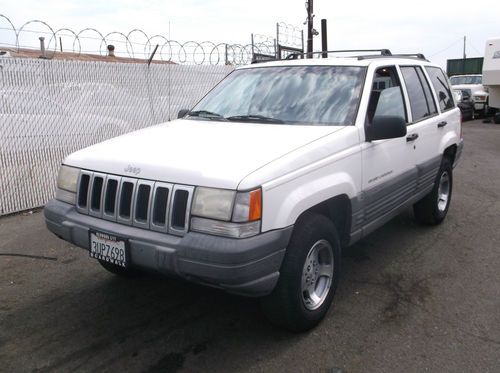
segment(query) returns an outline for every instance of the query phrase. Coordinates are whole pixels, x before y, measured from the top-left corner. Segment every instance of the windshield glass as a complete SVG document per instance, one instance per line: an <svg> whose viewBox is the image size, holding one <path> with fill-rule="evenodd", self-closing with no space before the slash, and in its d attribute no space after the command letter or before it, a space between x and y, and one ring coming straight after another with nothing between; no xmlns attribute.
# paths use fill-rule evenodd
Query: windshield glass
<svg viewBox="0 0 500 373"><path fill-rule="evenodd" d="M307 125L353 125L361 93L365 72L365 67L337 66L288 66L286 67L264 67L236 70L225 79L195 106L187 118L191 119L248 121L266 123L277 123Z"/></svg>
<svg viewBox="0 0 500 373"><path fill-rule="evenodd" d="M474 84L482 84L482 77L480 76L455 76L450 78L451 85Z"/></svg>

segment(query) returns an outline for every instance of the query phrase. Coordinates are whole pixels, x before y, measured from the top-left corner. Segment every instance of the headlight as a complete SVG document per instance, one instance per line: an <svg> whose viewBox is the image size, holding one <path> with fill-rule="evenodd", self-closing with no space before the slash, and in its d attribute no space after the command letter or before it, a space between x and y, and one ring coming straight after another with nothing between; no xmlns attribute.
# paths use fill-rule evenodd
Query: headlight
<svg viewBox="0 0 500 373"><path fill-rule="evenodd" d="M260 231L260 221L256 221L247 223L233 223L201 218L193 217L191 221L191 230L199 232L235 238L244 238L257 235Z"/></svg>
<svg viewBox="0 0 500 373"><path fill-rule="evenodd" d="M80 171L79 169L62 165L59 171L57 182L56 199L67 203L74 204L76 203L76 195L78 176Z"/></svg>
<svg viewBox="0 0 500 373"><path fill-rule="evenodd" d="M255 190L247 192L238 192L226 190L198 187L195 192L193 200L191 228L194 231L237 238L241 238L253 236L260 232L262 212L262 190L259 188Z"/></svg>
<svg viewBox="0 0 500 373"><path fill-rule="evenodd" d="M228 190L199 187L195 191L192 211L192 215L228 221L231 219L231 216L235 192Z"/></svg>
<svg viewBox="0 0 500 373"><path fill-rule="evenodd" d="M71 192L76 193L78 177L80 171L79 169L62 165L59 171L57 182L58 188Z"/></svg>

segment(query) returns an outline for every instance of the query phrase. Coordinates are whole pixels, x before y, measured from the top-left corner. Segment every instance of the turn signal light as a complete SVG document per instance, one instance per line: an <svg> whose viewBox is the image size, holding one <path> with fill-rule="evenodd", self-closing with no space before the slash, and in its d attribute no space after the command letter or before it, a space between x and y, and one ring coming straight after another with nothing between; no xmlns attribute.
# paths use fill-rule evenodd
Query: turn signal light
<svg viewBox="0 0 500 373"><path fill-rule="evenodd" d="M262 215L262 191L260 188L250 192L249 211L248 221L255 221L261 219Z"/></svg>

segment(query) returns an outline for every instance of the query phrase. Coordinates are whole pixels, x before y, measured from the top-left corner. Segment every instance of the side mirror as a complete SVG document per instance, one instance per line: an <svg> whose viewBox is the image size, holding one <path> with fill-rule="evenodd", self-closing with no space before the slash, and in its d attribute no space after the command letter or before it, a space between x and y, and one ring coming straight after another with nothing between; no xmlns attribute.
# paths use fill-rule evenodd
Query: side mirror
<svg viewBox="0 0 500 373"><path fill-rule="evenodd" d="M371 124L366 127L366 141L370 141L388 139L397 138L406 136L407 132L407 128L406 123L404 118L397 116L375 116L373 119Z"/></svg>
<svg viewBox="0 0 500 373"><path fill-rule="evenodd" d="M464 91L462 93L462 101L465 102L470 101L471 97L471 96L468 92Z"/></svg>
<svg viewBox="0 0 500 373"><path fill-rule="evenodd" d="M178 117L176 118L180 119L186 116L190 111L189 109L181 109L178 113Z"/></svg>

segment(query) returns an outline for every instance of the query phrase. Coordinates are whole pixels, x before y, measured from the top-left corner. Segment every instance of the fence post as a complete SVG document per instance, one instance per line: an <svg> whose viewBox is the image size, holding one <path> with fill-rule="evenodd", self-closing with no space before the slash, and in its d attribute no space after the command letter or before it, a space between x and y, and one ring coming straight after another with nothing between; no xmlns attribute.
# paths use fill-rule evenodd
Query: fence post
<svg viewBox="0 0 500 373"><path fill-rule="evenodd" d="M45 37L39 37L40 45L40 49L41 55L39 57L44 59L48 58L46 56L45 47L44 40L45 42Z"/></svg>

